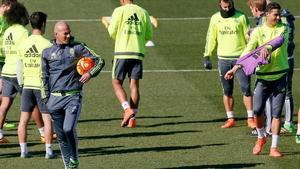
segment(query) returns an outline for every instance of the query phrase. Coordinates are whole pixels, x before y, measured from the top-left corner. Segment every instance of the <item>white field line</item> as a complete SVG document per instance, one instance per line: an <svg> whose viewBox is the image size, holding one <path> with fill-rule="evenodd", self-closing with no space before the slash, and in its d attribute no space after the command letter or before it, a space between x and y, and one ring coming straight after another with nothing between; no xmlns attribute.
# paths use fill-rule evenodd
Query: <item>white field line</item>
<svg viewBox="0 0 300 169"><path fill-rule="evenodd" d="M181 72L185 73L198 72L216 72L219 70L217 69L208 70L200 69L181 69L179 70L145 70L142 72L147 73L183 73ZM103 73L110 73L113 71L100 71ZM299 71L300 69L300 68L295 68L294 71Z"/></svg>
<svg viewBox="0 0 300 169"><path fill-rule="evenodd" d="M188 17L186 18L157 18L157 20L162 21L177 21L194 20L207 20L211 18L209 17ZM62 20L69 22L101 22L101 21L100 17L99 19L49 19L48 22L56 22ZM300 18L300 16L295 16L295 18ZM250 17L248 18L252 18L254 17Z"/></svg>

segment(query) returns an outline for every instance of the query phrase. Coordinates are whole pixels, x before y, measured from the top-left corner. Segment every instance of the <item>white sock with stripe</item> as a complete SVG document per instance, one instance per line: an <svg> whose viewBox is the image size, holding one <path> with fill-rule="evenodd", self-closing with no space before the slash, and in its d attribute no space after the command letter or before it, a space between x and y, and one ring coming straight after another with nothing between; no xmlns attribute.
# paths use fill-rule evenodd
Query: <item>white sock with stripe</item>
<svg viewBox="0 0 300 169"><path fill-rule="evenodd" d="M28 149L27 144L25 141L24 143L20 143L21 153L28 153Z"/></svg>

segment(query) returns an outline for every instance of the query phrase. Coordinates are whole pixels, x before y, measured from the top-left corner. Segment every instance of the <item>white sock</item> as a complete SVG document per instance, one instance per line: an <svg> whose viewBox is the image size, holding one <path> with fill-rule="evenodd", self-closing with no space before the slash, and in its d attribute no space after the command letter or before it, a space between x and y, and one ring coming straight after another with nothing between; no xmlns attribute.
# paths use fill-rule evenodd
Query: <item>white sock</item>
<svg viewBox="0 0 300 169"><path fill-rule="evenodd" d="M121 104L124 110L128 108L130 108L129 104L126 100L125 102L122 102Z"/></svg>
<svg viewBox="0 0 300 169"><path fill-rule="evenodd" d="M253 110L247 110L247 117L249 118L253 118L254 116Z"/></svg>
<svg viewBox="0 0 300 169"><path fill-rule="evenodd" d="M297 135L300 135L300 124L298 122L297 127Z"/></svg>
<svg viewBox="0 0 300 169"><path fill-rule="evenodd" d="M28 149L26 141L25 143L20 143L21 153L28 153Z"/></svg>
<svg viewBox="0 0 300 169"><path fill-rule="evenodd" d="M41 136L44 136L44 127L40 127L42 128L38 128L39 132Z"/></svg>
<svg viewBox="0 0 300 169"><path fill-rule="evenodd" d="M272 134L272 141L271 148L276 148L278 144L279 139L279 135L276 135Z"/></svg>
<svg viewBox="0 0 300 169"><path fill-rule="evenodd" d="M234 116L233 115L233 111L228 111L230 112L226 112L227 116L227 118L233 118Z"/></svg>
<svg viewBox="0 0 300 169"><path fill-rule="evenodd" d="M257 130L258 138L262 138L266 136L266 133L265 128L257 128Z"/></svg>
<svg viewBox="0 0 300 169"><path fill-rule="evenodd" d="M0 138L1 140L4 136L3 135L3 131L4 130L0 129Z"/></svg>
<svg viewBox="0 0 300 169"><path fill-rule="evenodd" d="M52 145L53 144L45 144L46 153L50 155L52 155L53 154Z"/></svg>

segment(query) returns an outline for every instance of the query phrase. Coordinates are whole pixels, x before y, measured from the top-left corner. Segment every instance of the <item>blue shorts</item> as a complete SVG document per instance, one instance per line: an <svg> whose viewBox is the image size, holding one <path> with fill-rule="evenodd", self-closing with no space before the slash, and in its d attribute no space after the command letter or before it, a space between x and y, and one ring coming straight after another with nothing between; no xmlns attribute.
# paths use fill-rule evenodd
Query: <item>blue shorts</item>
<svg viewBox="0 0 300 169"><path fill-rule="evenodd" d="M24 112L32 112L35 106L38 105L38 107L41 113L48 113L48 111L45 104L42 102L41 91L36 89L23 89L22 95L21 98L21 111Z"/></svg>
<svg viewBox="0 0 300 169"><path fill-rule="evenodd" d="M112 74L112 78L115 79L123 81L125 78L127 73L130 79L142 79L143 73L143 65L141 60L135 59L114 59L113 66Z"/></svg>
<svg viewBox="0 0 300 169"><path fill-rule="evenodd" d="M17 79L17 78L6 77L2 77L3 88L2 89L2 96L13 98L15 98L17 94L18 93L22 94L22 89L19 85Z"/></svg>

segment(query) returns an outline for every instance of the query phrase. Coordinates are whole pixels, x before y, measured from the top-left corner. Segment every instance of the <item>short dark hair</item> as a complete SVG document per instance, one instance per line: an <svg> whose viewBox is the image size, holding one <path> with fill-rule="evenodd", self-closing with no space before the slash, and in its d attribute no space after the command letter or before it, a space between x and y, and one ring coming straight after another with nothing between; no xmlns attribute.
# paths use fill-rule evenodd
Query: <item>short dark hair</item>
<svg viewBox="0 0 300 169"><path fill-rule="evenodd" d="M1 4L9 5L13 5L17 3L17 0L2 0L2 3Z"/></svg>
<svg viewBox="0 0 300 169"><path fill-rule="evenodd" d="M29 15L27 10L23 4L17 2L16 4L12 6L10 10L5 13L4 15L7 19L8 24L11 25L16 24L20 24L24 26L28 24L29 22Z"/></svg>
<svg viewBox="0 0 300 169"><path fill-rule="evenodd" d="M272 2L268 4L266 8L266 12L270 12L271 10L276 9L281 10L281 6L277 3L276 2Z"/></svg>
<svg viewBox="0 0 300 169"><path fill-rule="evenodd" d="M219 0L219 3L222 2L228 3L232 6L234 6L234 1L232 0Z"/></svg>
<svg viewBox="0 0 300 169"><path fill-rule="evenodd" d="M233 8L234 7L234 3L233 0L219 0L219 3L224 2L230 4L230 7Z"/></svg>
<svg viewBox="0 0 300 169"><path fill-rule="evenodd" d="M32 27L34 29L41 29L44 24L46 23L47 18L47 14L43 13L44 12L36 11L38 12L33 12L30 17L29 19Z"/></svg>

